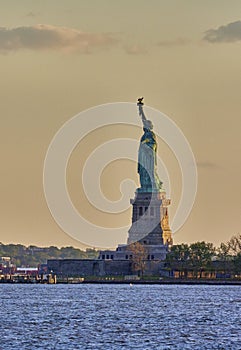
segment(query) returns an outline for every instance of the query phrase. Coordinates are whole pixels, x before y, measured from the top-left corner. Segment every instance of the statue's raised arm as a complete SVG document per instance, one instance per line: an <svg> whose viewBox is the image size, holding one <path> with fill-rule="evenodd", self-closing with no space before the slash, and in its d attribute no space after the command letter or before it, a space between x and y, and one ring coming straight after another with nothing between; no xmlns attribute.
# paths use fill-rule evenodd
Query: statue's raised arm
<svg viewBox="0 0 241 350"><path fill-rule="evenodd" d="M144 103L143 101L144 97L140 97L142 98L138 98L137 103L138 108L139 106L139 115L140 115L142 119L143 125L144 127L144 123L147 119L144 113L143 107Z"/></svg>
<svg viewBox="0 0 241 350"><path fill-rule="evenodd" d="M139 98L138 98L137 102L137 106L139 107L139 115L141 116L143 125L143 128L150 129L154 128L153 127L152 122L146 118L143 108L144 104L143 99L145 98L143 97Z"/></svg>

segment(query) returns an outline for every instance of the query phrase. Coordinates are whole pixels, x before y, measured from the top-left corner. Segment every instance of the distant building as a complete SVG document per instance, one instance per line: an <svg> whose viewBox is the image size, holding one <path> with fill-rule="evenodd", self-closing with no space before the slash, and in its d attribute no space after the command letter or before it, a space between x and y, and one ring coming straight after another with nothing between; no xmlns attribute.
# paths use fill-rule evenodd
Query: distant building
<svg viewBox="0 0 241 350"><path fill-rule="evenodd" d="M38 268L32 267L17 267L15 273L15 274L19 274L24 275L34 276L38 274Z"/></svg>
<svg viewBox="0 0 241 350"><path fill-rule="evenodd" d="M16 266L12 263L11 258L11 257L2 256L1 258L0 256L0 274L4 275L9 274L13 274L15 272L16 268Z"/></svg>

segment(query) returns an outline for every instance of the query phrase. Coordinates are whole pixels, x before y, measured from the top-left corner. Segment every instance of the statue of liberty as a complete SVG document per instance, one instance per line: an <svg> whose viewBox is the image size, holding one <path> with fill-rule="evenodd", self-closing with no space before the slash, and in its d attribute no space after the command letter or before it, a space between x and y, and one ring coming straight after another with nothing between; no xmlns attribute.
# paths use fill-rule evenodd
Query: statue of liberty
<svg viewBox="0 0 241 350"><path fill-rule="evenodd" d="M138 155L138 171L140 178L140 183L141 187L138 190L138 192L159 192L162 188L162 183L158 176L157 171L157 163L156 158L157 146L156 137L153 131L153 125L151 121L146 119L143 109L143 97L138 99L139 115L141 116L143 124L143 129L144 133L142 137L141 137Z"/></svg>

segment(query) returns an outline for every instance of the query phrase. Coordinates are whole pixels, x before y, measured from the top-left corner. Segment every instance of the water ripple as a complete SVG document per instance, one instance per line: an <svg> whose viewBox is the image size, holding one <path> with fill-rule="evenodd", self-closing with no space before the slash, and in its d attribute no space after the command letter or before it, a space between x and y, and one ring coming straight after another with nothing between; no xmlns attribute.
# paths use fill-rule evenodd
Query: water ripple
<svg viewBox="0 0 241 350"><path fill-rule="evenodd" d="M1 306L0 311L2 326L0 349L9 350L15 349L28 350L42 349L46 350L111 349L149 349L153 350L214 349L234 350L241 349L241 286L221 286L135 285L131 288L127 285L9 285L1 284L0 289Z"/></svg>

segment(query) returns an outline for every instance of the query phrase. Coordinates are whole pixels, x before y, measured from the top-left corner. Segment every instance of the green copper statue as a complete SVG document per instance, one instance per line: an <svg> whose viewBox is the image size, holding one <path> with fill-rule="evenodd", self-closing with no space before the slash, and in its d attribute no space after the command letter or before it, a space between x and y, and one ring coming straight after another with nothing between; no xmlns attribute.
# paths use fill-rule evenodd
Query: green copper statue
<svg viewBox="0 0 241 350"><path fill-rule="evenodd" d="M138 190L138 192L159 192L162 188L162 183L158 176L157 171L157 163L156 158L157 146L156 137L153 131L153 125L151 121L146 119L143 109L143 97L138 99L139 115L141 116L143 124L143 129L144 133L142 137L141 137L138 155L138 171L140 178L140 182L141 186Z"/></svg>

